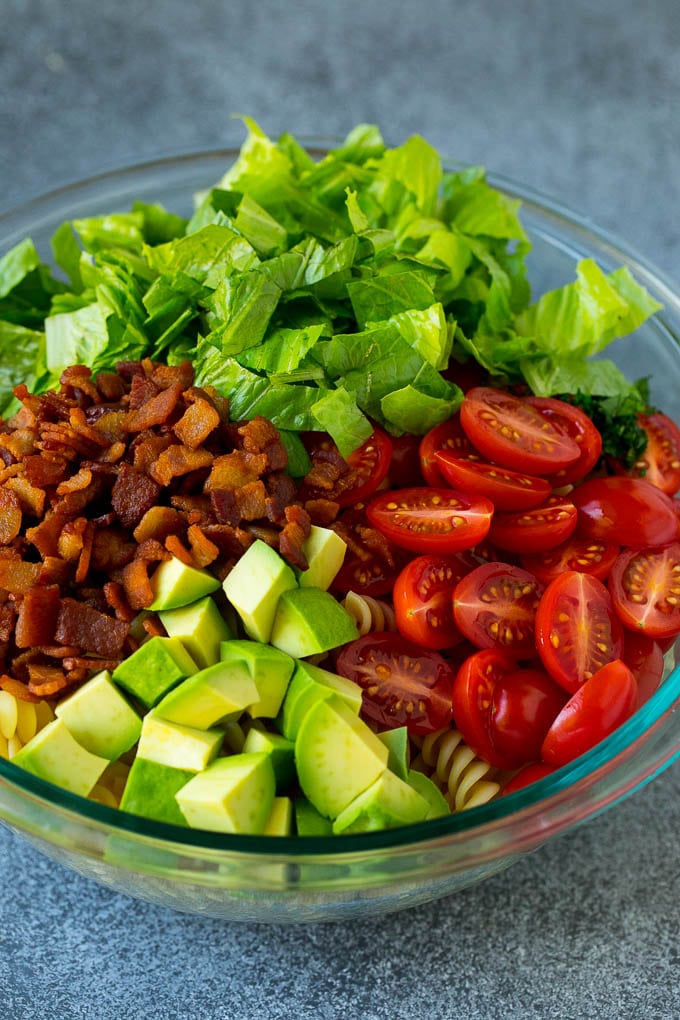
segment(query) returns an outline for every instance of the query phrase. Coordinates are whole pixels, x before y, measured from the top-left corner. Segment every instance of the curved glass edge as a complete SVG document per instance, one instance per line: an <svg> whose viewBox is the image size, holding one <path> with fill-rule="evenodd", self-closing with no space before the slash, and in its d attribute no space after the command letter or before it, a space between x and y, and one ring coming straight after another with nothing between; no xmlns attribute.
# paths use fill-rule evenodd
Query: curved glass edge
<svg viewBox="0 0 680 1020"><path fill-rule="evenodd" d="M482 806L440 819L379 832L327 837L277 837L274 847L270 837L242 835L234 836L184 828L132 815L75 795L0 759L0 777L17 790L30 793L45 808L59 807L76 821L87 820L128 835L145 837L182 848L231 851L261 856L267 851L279 857L334 856L378 849L407 849L418 843L462 834L500 823L520 812L536 815L572 786L585 779L595 780L660 721L680 696L680 666L676 667L646 704L609 737L567 766L523 789ZM613 262L625 261L645 286L654 291L657 298L680 314L680 297L670 279L614 233L596 226L591 220L549 196L499 173L487 172L489 182L544 216L581 233L585 250L592 247L593 238L604 247ZM69 183L0 214L0 231L17 218L35 216L31 228L38 229L54 216L54 210L41 216L52 204L74 198L74 211L86 188L95 192L108 183L130 200L126 184L148 174L172 171L182 175L187 167L227 164L239 151L229 148L169 157L104 172L86 180ZM651 772L633 780L605 805L628 795L671 764L680 753L680 734L677 742ZM303 139L312 155L321 155L337 139ZM444 159L445 169L465 167L465 163ZM60 204L59 217L66 220L72 208ZM16 240L11 234L0 239L3 248ZM675 338L662 312L656 314ZM555 237L546 232L544 237L555 245ZM18 240L27 235L23 226Z"/></svg>

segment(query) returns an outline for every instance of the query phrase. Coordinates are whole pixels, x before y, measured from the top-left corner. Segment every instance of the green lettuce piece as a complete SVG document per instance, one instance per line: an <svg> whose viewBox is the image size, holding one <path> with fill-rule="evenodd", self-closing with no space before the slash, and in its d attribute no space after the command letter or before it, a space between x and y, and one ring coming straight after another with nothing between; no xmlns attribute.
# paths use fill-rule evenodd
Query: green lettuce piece
<svg viewBox="0 0 680 1020"><path fill-rule="evenodd" d="M131 212L129 213L116 213L108 215L72 220L72 226L81 239L85 250L91 253L95 253L113 248L127 248L137 251L141 251L144 240L143 234L144 218L142 212Z"/></svg>
<svg viewBox="0 0 680 1020"><path fill-rule="evenodd" d="M322 323L298 329L278 328L259 345L252 347L238 355L239 363L249 369L272 376L277 376L294 372L300 365L308 353L316 344L326 329Z"/></svg>
<svg viewBox="0 0 680 1020"><path fill-rule="evenodd" d="M224 277L251 269L259 263L259 259L251 244L242 236L226 225L210 224L191 234L165 244L155 246L145 245L144 252L149 266L169 281L173 288L184 277L202 286L214 289Z"/></svg>
<svg viewBox="0 0 680 1020"><path fill-rule="evenodd" d="M453 338L453 332L448 323L441 303L436 303L423 310L411 310L398 313L391 317L391 321L396 325L401 336L435 369L442 370L446 368L451 353Z"/></svg>
<svg viewBox="0 0 680 1020"><path fill-rule="evenodd" d="M270 256L285 249L287 238L287 232L285 228L249 195L244 195L239 202L237 214L233 222L235 228L252 246L260 256Z"/></svg>
<svg viewBox="0 0 680 1020"><path fill-rule="evenodd" d="M0 298L4 298L8 295L36 269L41 265L40 257L32 240L27 238L21 241L0 258Z"/></svg>
<svg viewBox="0 0 680 1020"><path fill-rule="evenodd" d="M92 366L106 351L109 340L106 320L100 303L93 303L70 313L65 313L49 316L45 319L45 343L47 368L53 372L60 372L63 368L76 364L86 364Z"/></svg>
<svg viewBox="0 0 680 1020"><path fill-rule="evenodd" d="M486 237L527 242L528 238L519 218L520 201L510 198L488 184L480 167L462 173L447 175L443 189L445 198L443 214L462 234L477 237Z"/></svg>
<svg viewBox="0 0 680 1020"><path fill-rule="evenodd" d="M366 417L358 408L355 400L343 386L329 391L319 400L313 404L311 410L321 429L329 433L343 456L348 456L359 446L367 440L373 431L373 427Z"/></svg>
<svg viewBox="0 0 680 1020"><path fill-rule="evenodd" d="M380 403L382 414L387 425L401 432L406 432L417 435L422 435L437 425L449 419L458 409L462 400L462 392L456 388L457 392L449 399L432 396L413 386L409 385L384 396Z"/></svg>
<svg viewBox="0 0 680 1020"><path fill-rule="evenodd" d="M574 394L579 392L595 396L624 398L635 388L613 362L607 359L598 359L585 361L578 357L559 358L541 357L521 363L522 375L536 396L551 396L555 394Z"/></svg>
<svg viewBox="0 0 680 1020"><path fill-rule="evenodd" d="M298 434L284 429L279 429L279 433L281 441L286 450L288 458L287 469L288 473L294 478L304 478L312 468L312 464L308 454L304 445Z"/></svg>
<svg viewBox="0 0 680 1020"><path fill-rule="evenodd" d="M255 271L251 271L224 278L206 303L212 313L209 317L214 342L220 345L223 355L236 355L260 343L264 337L270 321L279 301L281 291L266 275Z"/></svg>
<svg viewBox="0 0 680 1020"><path fill-rule="evenodd" d="M140 201L134 201L131 212L142 217L141 231L145 242L150 245L156 245L166 243L176 239L184 235L187 225L187 219L169 211L159 203L147 203Z"/></svg>
<svg viewBox="0 0 680 1020"><path fill-rule="evenodd" d="M36 375L36 362L40 355L44 356L45 337L43 332L29 329L17 324L0 321L0 414L5 414L5 409L13 403L13 388L23 382L32 390Z"/></svg>
<svg viewBox="0 0 680 1020"><path fill-rule="evenodd" d="M417 208L426 215L430 215L436 208L439 189L443 176L440 156L436 150L419 135L413 135L401 146L385 151L381 158L373 163L379 174L398 182L414 197Z"/></svg>
<svg viewBox="0 0 680 1020"><path fill-rule="evenodd" d="M82 250L78 242L71 223L66 221L56 230L51 239L52 252L56 263L69 277L72 287L78 293L82 291L83 285L80 266L81 262Z"/></svg>
<svg viewBox="0 0 680 1020"><path fill-rule="evenodd" d="M401 272L389 275L381 274L371 278L354 280L346 287L358 325L362 329L370 322L381 322L402 311L428 309L434 302L434 294L423 272L418 270Z"/></svg>
<svg viewBox="0 0 680 1020"><path fill-rule="evenodd" d="M362 165L368 160L380 158L385 151L385 145L380 131L376 125L362 123L355 126L349 133L341 145L330 150L329 156L333 159Z"/></svg>

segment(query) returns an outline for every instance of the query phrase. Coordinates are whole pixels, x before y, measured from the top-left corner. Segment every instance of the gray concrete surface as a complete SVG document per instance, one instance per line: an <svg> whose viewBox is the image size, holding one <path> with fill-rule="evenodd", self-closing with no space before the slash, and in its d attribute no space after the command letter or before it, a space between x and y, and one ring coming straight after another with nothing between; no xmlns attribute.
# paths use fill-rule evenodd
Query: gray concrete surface
<svg viewBox="0 0 680 1020"><path fill-rule="evenodd" d="M570 0L437 0L329 1L163 0L155 5L133 0L0 0L0 211L61 183L146 158L239 142L243 132L230 113L250 113L271 133L342 134L358 121L376 121L391 142L417 130L445 152L514 176L576 207L628 240L680 285L680 11L675 0ZM336 925L289 929L233 925L178 915L113 894L44 859L0 827L0 1011L6 1020L124 1020L128 1018L385 1018L653 1020L680 1016L680 771L676 766L634 797L484 883L443 901L392 916Z"/></svg>

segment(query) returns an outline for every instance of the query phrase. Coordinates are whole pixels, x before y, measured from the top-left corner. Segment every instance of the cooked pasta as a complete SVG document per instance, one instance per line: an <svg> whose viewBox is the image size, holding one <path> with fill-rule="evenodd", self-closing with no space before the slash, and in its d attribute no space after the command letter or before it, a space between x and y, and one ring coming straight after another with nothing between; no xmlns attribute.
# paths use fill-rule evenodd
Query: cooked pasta
<svg viewBox="0 0 680 1020"><path fill-rule="evenodd" d="M420 751L412 766L429 775L441 788L452 811L456 812L486 803L498 794L502 785L495 780L495 770L486 762L477 756L464 741L459 731L454 728L445 728L419 739Z"/></svg>
<svg viewBox="0 0 680 1020"><path fill-rule="evenodd" d="M356 622L360 637L372 631L395 631L396 627L394 609L387 601L349 591L342 602L343 606Z"/></svg>
<svg viewBox="0 0 680 1020"><path fill-rule="evenodd" d="M118 808L120 803L130 769L130 765L120 759L110 763L101 775L99 780L90 793L88 798L108 806Z"/></svg>
<svg viewBox="0 0 680 1020"><path fill-rule="evenodd" d="M54 719L54 712L47 701L30 702L16 697L8 691L0 689L0 757L11 760L18 752L37 732Z"/></svg>

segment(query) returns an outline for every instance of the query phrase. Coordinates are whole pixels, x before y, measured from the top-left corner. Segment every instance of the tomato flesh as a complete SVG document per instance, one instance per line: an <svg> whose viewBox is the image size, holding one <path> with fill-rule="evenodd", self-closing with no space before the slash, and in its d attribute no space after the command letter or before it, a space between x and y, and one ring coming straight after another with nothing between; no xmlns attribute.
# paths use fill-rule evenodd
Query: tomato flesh
<svg viewBox="0 0 680 1020"><path fill-rule="evenodd" d="M622 660L616 659L595 672L569 700L552 724L544 740L541 751L543 760L553 766L562 766L589 750L610 734L629 718L635 710L638 698L637 685L632 672Z"/></svg>
<svg viewBox="0 0 680 1020"><path fill-rule="evenodd" d="M578 481L585 477L597 463L602 451L602 438L598 430L589 417L579 408L555 398L546 398L530 397L526 400L533 406L549 421L574 440L579 449L579 458L573 463L550 475L550 483L552 488L558 489Z"/></svg>
<svg viewBox="0 0 680 1020"><path fill-rule="evenodd" d="M559 546L571 536L576 528L578 519L577 511L570 498L559 496L551 496L540 506L533 509L511 513L496 513L490 525L489 536L490 541L500 548L516 553L539 553Z"/></svg>
<svg viewBox="0 0 680 1020"><path fill-rule="evenodd" d="M480 461L456 458L446 451L437 451L435 456L438 467L446 483L468 492L477 493L490 499L497 511L515 511L528 509L541 505L550 494L551 487L546 479L524 473L518 472Z"/></svg>
<svg viewBox="0 0 680 1020"><path fill-rule="evenodd" d="M494 689L491 718L489 723L491 740L496 751L504 759L506 769L514 769L539 759L543 742L550 727L568 699L566 692L543 670L531 669L520 669L502 677Z"/></svg>
<svg viewBox="0 0 680 1020"><path fill-rule="evenodd" d="M669 545L659 548L632 549L624 550L615 563L611 574L610 589L615 610L625 626L653 638L668 638L680 633L680 542L674 542Z"/></svg>
<svg viewBox="0 0 680 1020"><path fill-rule="evenodd" d="M505 785L502 791L503 795L508 795L525 788L543 778L554 773L556 768L543 762L535 762L525 766L510 780Z"/></svg>
<svg viewBox="0 0 680 1020"><path fill-rule="evenodd" d="M624 648L623 659L633 673L637 682L638 694L637 708L641 707L657 690L663 677L664 669L664 655L661 645L657 642L641 633L626 630L624 634Z"/></svg>
<svg viewBox="0 0 680 1020"><path fill-rule="evenodd" d="M457 458L477 457L476 452L466 435L460 422L460 417L457 415L436 426L424 435L420 443L419 452L421 471L425 480L429 485L437 487L445 483L437 461L437 453L444 450Z"/></svg>
<svg viewBox="0 0 680 1020"><path fill-rule="evenodd" d="M620 552L619 546L601 541L584 539L573 536L564 543L542 553L521 555L521 565L546 584L566 571L573 570L589 574L601 580L606 580Z"/></svg>
<svg viewBox="0 0 680 1020"><path fill-rule="evenodd" d="M362 715L383 728L391 729L404 725L414 734L427 734L450 724L452 715L452 690L455 673L444 658L436 651L424 649L398 634L375 631L344 646L336 657L336 672L362 686Z"/></svg>
<svg viewBox="0 0 680 1020"><path fill-rule="evenodd" d="M495 649L486 649L473 654L464 661L457 673L453 684L452 703L454 721L464 740L475 753L494 767L505 769L505 759L495 749L491 739L490 728L494 691L501 679L514 671L517 667L509 657Z"/></svg>
<svg viewBox="0 0 680 1020"><path fill-rule="evenodd" d="M333 529L347 544L347 550L341 567L332 584L333 590L344 594L351 591L364 595L378 596L391 594L395 580L403 566L404 552L393 545L379 532L369 524L363 503L343 511L333 524Z"/></svg>
<svg viewBox="0 0 680 1020"><path fill-rule="evenodd" d="M511 564L492 562L479 565L459 581L453 594L453 613L459 631L479 648L496 648L517 659L529 657L535 653L534 620L544 585L527 571Z"/></svg>
<svg viewBox="0 0 680 1020"><path fill-rule="evenodd" d="M414 487L405 489L386 491L373 498L367 508L368 521L396 545L418 553L433 552L448 554L471 548L487 536L494 507L485 497L473 497L455 490L423 487Z"/></svg>
<svg viewBox="0 0 680 1020"><path fill-rule="evenodd" d="M314 468L304 481L300 494L303 501L320 497L337 503L342 507L347 507L365 499L377 489L387 476L392 457L392 443L389 436L377 426L371 436L359 447L349 455L345 464L330 436L324 433L307 433L305 443ZM316 484L319 472L324 479L325 485ZM328 475L324 469L325 464Z"/></svg>
<svg viewBox="0 0 680 1020"><path fill-rule="evenodd" d="M438 649L449 648L462 640L462 635L455 622L453 615L452 594L456 584L472 567L474 561L460 554L451 556L429 555L419 556L410 561L395 580L393 598L397 628L403 636L426 648Z"/></svg>
<svg viewBox="0 0 680 1020"><path fill-rule="evenodd" d="M659 411L650 415L638 415L638 425L646 432L648 441L646 450L629 473L634 477L640 477L669 495L675 494L680 487L680 429L669 417Z"/></svg>
<svg viewBox="0 0 680 1020"><path fill-rule="evenodd" d="M678 522L672 499L656 487L643 480L621 476L588 479L572 491L571 497L578 511L578 533L584 537L625 546L637 547L662 545L674 541L678 532Z"/></svg>

